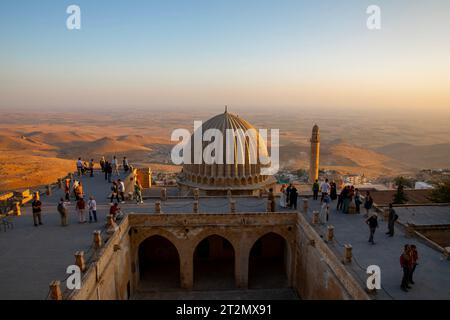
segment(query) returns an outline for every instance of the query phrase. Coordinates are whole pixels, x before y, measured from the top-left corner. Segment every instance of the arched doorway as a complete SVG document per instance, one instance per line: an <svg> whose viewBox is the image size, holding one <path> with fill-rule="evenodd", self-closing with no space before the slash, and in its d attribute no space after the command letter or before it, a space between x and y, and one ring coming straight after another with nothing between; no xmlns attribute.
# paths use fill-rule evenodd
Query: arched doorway
<svg viewBox="0 0 450 320"><path fill-rule="evenodd" d="M235 279L234 275L235 261L235 254L234 249L231 243L223 237L216 235L211 235L200 242L197 246L194 252L194 289L199 290L231 289L235 287Z"/></svg>
<svg viewBox="0 0 450 320"><path fill-rule="evenodd" d="M148 238L140 244L138 253L139 257L140 285L140 289L149 290L175 289L180 287L180 262L178 250L171 241L159 235L155 235Z"/></svg>
<svg viewBox="0 0 450 320"><path fill-rule="evenodd" d="M249 288L281 288L288 287L288 273L290 261L290 256L288 250L288 246L285 239L279 235L274 233L268 233L257 240L254 244L250 252L249 263L249 275L248 279L249 283Z"/></svg>

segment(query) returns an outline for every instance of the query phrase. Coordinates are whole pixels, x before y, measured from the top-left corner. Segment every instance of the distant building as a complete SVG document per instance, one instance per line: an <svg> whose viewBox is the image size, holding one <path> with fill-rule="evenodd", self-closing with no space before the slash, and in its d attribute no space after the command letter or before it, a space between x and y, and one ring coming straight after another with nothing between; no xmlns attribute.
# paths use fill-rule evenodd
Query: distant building
<svg viewBox="0 0 450 320"><path fill-rule="evenodd" d="M427 183L422 181L419 181L415 183L415 189L418 190L424 190L433 189L433 186Z"/></svg>

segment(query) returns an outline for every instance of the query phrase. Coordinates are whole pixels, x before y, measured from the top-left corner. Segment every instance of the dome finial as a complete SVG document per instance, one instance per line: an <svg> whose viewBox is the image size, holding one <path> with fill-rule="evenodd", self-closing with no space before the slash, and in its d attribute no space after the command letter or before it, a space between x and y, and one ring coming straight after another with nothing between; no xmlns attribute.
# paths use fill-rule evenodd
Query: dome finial
<svg viewBox="0 0 450 320"><path fill-rule="evenodd" d="M227 105L225 105L225 113L227 113Z"/></svg>

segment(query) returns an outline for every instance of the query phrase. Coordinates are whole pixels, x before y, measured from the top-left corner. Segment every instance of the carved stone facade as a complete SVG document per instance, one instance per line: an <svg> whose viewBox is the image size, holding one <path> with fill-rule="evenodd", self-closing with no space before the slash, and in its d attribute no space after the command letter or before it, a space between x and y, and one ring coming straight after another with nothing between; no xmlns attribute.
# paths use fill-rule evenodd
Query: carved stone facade
<svg viewBox="0 0 450 320"><path fill-rule="evenodd" d="M195 277L200 246L207 239L211 239L212 251L218 251L215 246L223 239L229 245L224 251L231 253L233 288L245 289L249 287L249 280L253 270L266 266L262 263L251 266L251 261L254 257L255 246L265 237L269 246L275 241L281 241L285 250L281 251L283 272L286 277L285 285L296 290L303 299L368 299L367 295L358 283L348 272L337 257L333 253L300 213L246 213L242 214L193 214L153 215L133 214L126 216L115 233L106 242L105 246L98 252L99 259L90 265L84 274L82 289L74 292L65 299L130 299L141 290L145 290L147 283L143 282L143 274L147 271L142 269L142 248L149 244L148 239L159 238L170 245L176 258L176 272L179 276L178 289L183 290L194 290L197 281ZM169 252L156 244L152 250L161 260ZM157 279L164 276L165 268L152 271ZM222 259L214 266L221 269ZM266 278L272 274L264 273L262 278ZM219 275L218 282L222 276L220 272L212 272ZM213 287L217 282L212 282Z"/></svg>

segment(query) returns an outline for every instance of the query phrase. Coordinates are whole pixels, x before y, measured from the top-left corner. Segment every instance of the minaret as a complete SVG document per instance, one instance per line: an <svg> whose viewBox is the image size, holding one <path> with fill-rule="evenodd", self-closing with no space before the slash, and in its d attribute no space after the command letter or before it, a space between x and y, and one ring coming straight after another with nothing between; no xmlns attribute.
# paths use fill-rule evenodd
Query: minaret
<svg viewBox="0 0 450 320"><path fill-rule="evenodd" d="M317 180L319 176L319 169L320 147L320 135L319 128L316 123L313 128L312 132L312 136L310 141L311 143L310 166L309 175L309 179L311 183L315 182L316 178Z"/></svg>

